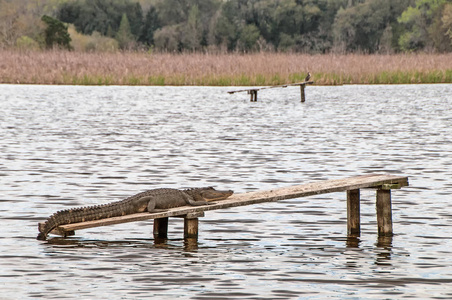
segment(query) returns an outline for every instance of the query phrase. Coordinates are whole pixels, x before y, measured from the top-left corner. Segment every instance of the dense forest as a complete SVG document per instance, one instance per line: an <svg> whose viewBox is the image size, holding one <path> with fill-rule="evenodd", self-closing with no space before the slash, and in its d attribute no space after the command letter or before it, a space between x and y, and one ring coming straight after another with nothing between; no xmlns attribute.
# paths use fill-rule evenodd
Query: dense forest
<svg viewBox="0 0 452 300"><path fill-rule="evenodd" d="M82 51L102 51L131 50L177 52L244 52L267 51L315 53L348 53L352 52L369 53L389 53L409 51L452 52L452 0L240 0L38 0L34 1L18 0L0 0L0 48L37 49L60 47Z"/></svg>

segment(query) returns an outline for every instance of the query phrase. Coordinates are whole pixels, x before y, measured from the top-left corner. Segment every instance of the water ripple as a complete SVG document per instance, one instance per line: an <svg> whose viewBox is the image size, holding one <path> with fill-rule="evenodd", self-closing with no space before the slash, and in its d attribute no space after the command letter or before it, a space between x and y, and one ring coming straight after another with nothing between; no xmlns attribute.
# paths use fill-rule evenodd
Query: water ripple
<svg viewBox="0 0 452 300"><path fill-rule="evenodd" d="M343 299L422 298L450 299L452 295L452 210L450 206L452 167L452 85L434 85L308 87L306 103L299 103L299 88L263 90L257 103L250 103L247 94L227 94L228 88L202 87L86 87L1 85L0 130L2 135L0 169L2 233L0 237L0 274L3 297L7 299L30 298L62 299L75 297L109 299L163 298L220 299L321 299L334 297ZM410 176L410 187L393 191L393 213L395 236L390 239L377 238L375 215L375 191L363 189L361 211L362 237L347 238L345 194L337 193L206 213L200 222L199 243L182 240L183 222L180 218L170 219L170 239L161 241L152 239L152 222L140 222L83 230L70 239L54 238L44 243L36 241L37 223L56 211L68 207L107 203L149 188L211 186L243 192L363 174L383 172Z"/></svg>

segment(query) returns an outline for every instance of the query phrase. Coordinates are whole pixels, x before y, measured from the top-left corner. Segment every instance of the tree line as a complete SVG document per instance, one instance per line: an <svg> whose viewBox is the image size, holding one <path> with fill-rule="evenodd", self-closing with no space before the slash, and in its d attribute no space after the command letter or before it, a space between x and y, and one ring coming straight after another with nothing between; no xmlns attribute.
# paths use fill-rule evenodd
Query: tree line
<svg viewBox="0 0 452 300"><path fill-rule="evenodd" d="M136 50L141 49L173 52L190 51L246 52L263 51L283 51L313 53L340 52L388 53L410 51L452 52L452 0L242 0L150 0L146 1L120 0L45 0L38 1L44 8L28 11L18 7L22 14L47 13L46 18L38 15L39 21L33 23L34 32L20 21L21 14L14 11L14 5L23 1L0 0L0 46L17 47L29 45L51 47L58 45L68 48L77 47L82 50ZM60 42L65 30L70 32L69 41ZM51 25L61 31L49 30ZM60 39L52 39L52 35L58 35ZM17 34L8 33L8 28ZM20 24L15 29L14 22Z"/></svg>

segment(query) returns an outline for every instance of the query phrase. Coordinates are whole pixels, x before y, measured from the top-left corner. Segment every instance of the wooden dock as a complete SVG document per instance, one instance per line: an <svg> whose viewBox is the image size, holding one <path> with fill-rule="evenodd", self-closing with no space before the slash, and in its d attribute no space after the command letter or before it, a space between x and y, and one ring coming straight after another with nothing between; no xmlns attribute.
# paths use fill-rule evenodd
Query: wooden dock
<svg viewBox="0 0 452 300"><path fill-rule="evenodd" d="M329 193L345 191L347 196L347 236L360 236L360 189L369 188L376 189L376 205L378 232L378 236L392 236L393 232L391 198L391 189L398 189L408 185L408 177L380 174L374 174L338 179L328 180L272 189L268 190L236 194L225 200L213 202L209 205L201 206L187 206L170 209L164 212L152 213L145 212L118 217L114 217L100 220L83 222L58 226L52 233L64 236L74 235L76 230L116 224L154 219L154 238L166 238L168 230L168 217L184 217L184 238L198 238L198 218L203 217L206 211L256 204Z"/></svg>
<svg viewBox="0 0 452 300"><path fill-rule="evenodd" d="M240 90L228 91L229 94L232 94L240 92L246 92L251 95L250 96L250 101L253 102L257 102L257 92L261 90L277 88L285 88L289 86L300 86L301 100L301 102L305 102L306 98L305 97L305 88L307 84L314 84L314 81L305 81L303 82L295 83L282 85L270 86L255 88L242 89Z"/></svg>

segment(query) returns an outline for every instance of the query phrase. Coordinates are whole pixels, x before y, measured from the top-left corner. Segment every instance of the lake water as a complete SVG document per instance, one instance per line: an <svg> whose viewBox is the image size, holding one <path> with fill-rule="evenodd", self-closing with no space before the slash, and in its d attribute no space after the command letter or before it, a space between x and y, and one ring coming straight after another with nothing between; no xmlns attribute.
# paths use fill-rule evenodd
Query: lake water
<svg viewBox="0 0 452 300"><path fill-rule="evenodd" d="M259 91L258 102L251 103L246 93L228 94L229 87L97 87L0 85L0 188L0 216L2 228L0 235L0 299L44 298L49 299L140 299L154 297L158 299L403 299L452 299L452 85L339 86L335 87L310 86L306 88L307 103L300 103L299 87ZM56 237L44 242L36 240L37 224L58 210L119 200L144 190L160 187L178 188L208 186L233 190L239 193L371 173L384 173L409 176L410 186L392 192L395 237L378 240L375 210L375 190L363 190L361 209L362 233L359 239L346 239L346 193L336 193L208 212L200 221L199 243L184 243L182 219L170 219L168 241L155 244L152 235L152 221L131 223L77 231L75 236L65 239Z"/></svg>

